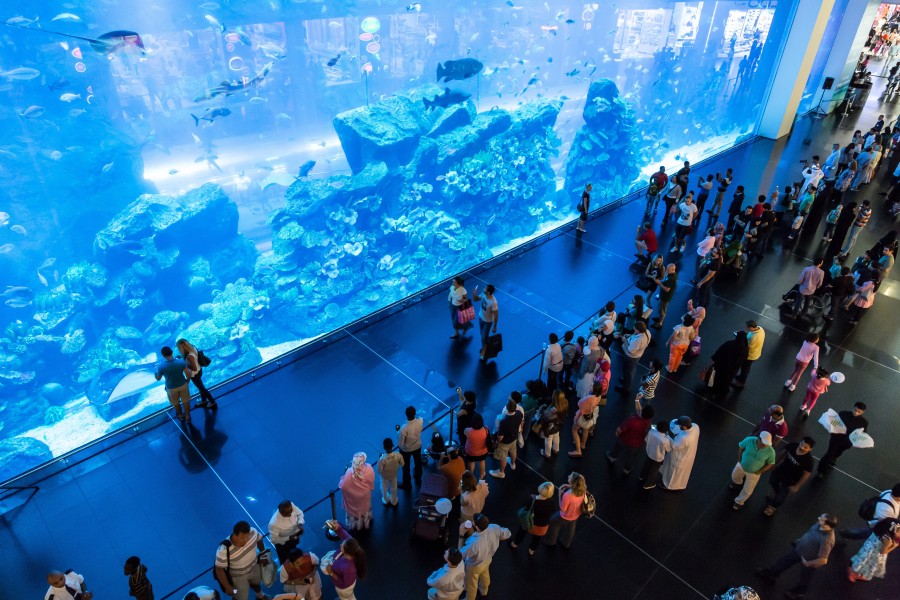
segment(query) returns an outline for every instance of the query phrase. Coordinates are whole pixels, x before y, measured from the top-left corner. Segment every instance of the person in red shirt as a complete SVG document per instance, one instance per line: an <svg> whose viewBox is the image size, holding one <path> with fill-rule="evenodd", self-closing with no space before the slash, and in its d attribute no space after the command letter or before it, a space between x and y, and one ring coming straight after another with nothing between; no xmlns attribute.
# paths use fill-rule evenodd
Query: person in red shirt
<svg viewBox="0 0 900 600"><path fill-rule="evenodd" d="M635 245L638 251L635 256L641 259L645 258L644 252L647 252L647 259L657 252L658 246L657 238L650 222L646 222L637 229Z"/></svg>
<svg viewBox="0 0 900 600"><path fill-rule="evenodd" d="M752 208L751 217L752 220L756 220L760 218L765 210L766 195L759 195L757 202Z"/></svg>
<svg viewBox="0 0 900 600"><path fill-rule="evenodd" d="M624 453L624 466L623 473L627 475L631 472L636 458L644 442L646 436L651 426L655 411L651 405L646 405L641 411L627 418L615 431L616 440L612 449L606 453L608 461L613 465Z"/></svg>

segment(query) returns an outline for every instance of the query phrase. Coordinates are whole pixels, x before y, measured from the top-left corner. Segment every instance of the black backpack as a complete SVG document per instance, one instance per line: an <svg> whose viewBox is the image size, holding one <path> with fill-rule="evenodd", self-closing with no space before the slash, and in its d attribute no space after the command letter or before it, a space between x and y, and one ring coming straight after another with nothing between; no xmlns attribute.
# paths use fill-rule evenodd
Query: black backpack
<svg viewBox="0 0 900 600"><path fill-rule="evenodd" d="M861 503L858 509L858 515L864 520L869 521L874 519L877 506L878 503L882 502L893 506L893 503L889 500L882 497L884 495L877 495L866 499Z"/></svg>

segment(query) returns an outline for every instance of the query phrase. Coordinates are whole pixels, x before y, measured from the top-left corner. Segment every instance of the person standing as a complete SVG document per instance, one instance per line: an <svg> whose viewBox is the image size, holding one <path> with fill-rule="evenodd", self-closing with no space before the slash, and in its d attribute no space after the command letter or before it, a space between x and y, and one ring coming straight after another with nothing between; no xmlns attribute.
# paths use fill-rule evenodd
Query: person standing
<svg viewBox="0 0 900 600"><path fill-rule="evenodd" d="M305 552L299 548L294 548L285 558L279 571L279 579L283 586L286 593L292 594L292 598L302 598L306 600L322 600L322 586L321 579L317 570L320 563L319 557L312 552Z"/></svg>
<svg viewBox="0 0 900 600"><path fill-rule="evenodd" d="M559 442L561 429L568 411L568 401L565 394L562 390L556 390L553 394L551 404L545 405L538 409L540 429L540 436L544 441L540 453L543 457L548 459L559 452Z"/></svg>
<svg viewBox="0 0 900 600"><path fill-rule="evenodd" d="M639 360L643 355L651 340L651 336L644 322L639 320L635 325L634 333L622 338L623 360L623 374L620 379L621 383L614 388L618 391L624 393L630 392L632 386L634 373Z"/></svg>
<svg viewBox="0 0 900 600"><path fill-rule="evenodd" d="M838 458L848 449L853 446L849 434L858 429L867 430L869 422L862 416L868 407L862 402L856 402L851 410L838 411L838 415L846 429L846 433L831 433L826 453L819 462L816 475L818 479L823 479L834 467Z"/></svg>
<svg viewBox="0 0 900 600"><path fill-rule="evenodd" d="M289 553L299 545L299 541L304 531L305 518L302 510L289 500L284 500L277 507L268 524L269 537L275 548L279 561L283 564Z"/></svg>
<svg viewBox="0 0 900 600"><path fill-rule="evenodd" d="M696 283L695 298L699 306L705 307L709 305L710 291L718 270L721 268L721 263L720 252L718 248L714 247L709 250L706 256L701 262L698 270Z"/></svg>
<svg viewBox="0 0 900 600"><path fill-rule="evenodd" d="M428 600L457 600L465 589L465 569L461 552L456 548L448 548L443 555L445 563L441 568L435 571L428 577L426 582L429 587L428 594Z"/></svg>
<svg viewBox="0 0 900 600"><path fill-rule="evenodd" d="M836 517L825 512L817 518L817 522L800 537L793 542L792 548L776 560L770 567L757 570L756 574L767 581L774 581L782 573L793 565L800 563L802 567L798 583L784 595L791 600L797 600L803 598L816 571L827 563L835 542L834 530L838 522Z"/></svg>
<svg viewBox="0 0 900 600"><path fill-rule="evenodd" d="M799 408L803 418L808 418L820 395L826 392L831 383L830 374L828 370L823 367L817 367L811 374L811 380L808 385L806 394L803 402Z"/></svg>
<svg viewBox="0 0 900 600"><path fill-rule="evenodd" d="M791 392L795 390L797 383L811 361L813 364L813 369L817 369L819 364L819 334L810 332L807 336L796 356L794 368L790 376L784 383L784 387Z"/></svg>
<svg viewBox="0 0 900 600"><path fill-rule="evenodd" d="M705 181L701 178L698 184L700 189L697 197L697 201L696 205L697 209L697 217L702 216L706 202L714 185L714 176L710 173Z"/></svg>
<svg viewBox="0 0 900 600"><path fill-rule="evenodd" d="M820 256L815 258L812 265L807 267L802 270L798 283L798 293L794 300L792 308L792 317L797 318L805 314L811 298L823 284L825 276L822 266L824 258Z"/></svg>
<svg viewBox="0 0 900 600"><path fill-rule="evenodd" d="M733 339L721 344L712 355L711 360L705 371L705 382L712 391L712 396L715 401L720 402L725 399L729 391L729 385L748 355L748 348L746 331L736 331Z"/></svg>
<svg viewBox="0 0 900 600"><path fill-rule="evenodd" d="M846 256L855 244L858 237L861 232L866 226L872 214L871 204L869 200L864 199L858 211L857 211L846 242L841 250L841 254Z"/></svg>
<svg viewBox="0 0 900 600"><path fill-rule="evenodd" d="M772 445L772 435L766 431L761 431L758 436L750 436L741 441L738 445L739 449L738 460L731 474L732 482L730 486L732 490L742 489L733 502L732 509L736 511L741 509L746 501L752 494L761 476L768 471L774 468L776 455Z"/></svg>
<svg viewBox="0 0 900 600"><path fill-rule="evenodd" d="M530 494L523 507L532 515L532 524L527 530L525 524L521 522L514 538L510 543L511 548L516 549L523 541L527 532L531 534L528 550L529 556L533 556L549 528L550 520L556 509L555 504L552 500L555 492L554 484L545 481L538 487L537 494Z"/></svg>
<svg viewBox="0 0 900 600"><path fill-rule="evenodd" d="M841 266L839 276L833 279L830 285L832 298L829 313L824 316L824 320L833 321L837 312L839 306L843 306L847 298L855 292L856 287L853 275L849 266Z"/></svg>
<svg viewBox="0 0 900 600"><path fill-rule="evenodd" d="M856 297L852 300L850 317L848 321L848 325L853 326L857 325L858 323L874 302L875 292L875 282L869 279L856 286Z"/></svg>
<svg viewBox="0 0 900 600"><path fill-rule="evenodd" d="M368 456L362 452L356 452L353 457L351 464L339 481L339 487L342 493L342 502L347 515L347 522L350 529L369 529L373 518L371 507L371 497L375 487L375 476L373 468L366 461Z"/></svg>
<svg viewBox="0 0 900 600"><path fill-rule="evenodd" d="M655 390L660 379L661 374L662 364L659 360L654 358L650 361L648 373L642 378L635 400L635 409L638 413L642 406L649 405L655 396Z"/></svg>
<svg viewBox="0 0 900 600"><path fill-rule="evenodd" d="M190 422L190 393L188 387L188 381L193 375L183 358L175 358L172 349L165 345L160 351L163 360L156 364L155 377L157 381L165 378L165 388L170 403L175 409L176 417L180 420Z"/></svg>
<svg viewBox="0 0 900 600"><path fill-rule="evenodd" d="M667 368L668 373L675 373L681 364L683 357L691 342L697 335L693 328L694 318L689 314L684 315L682 324L675 326L672 333L666 343L670 350Z"/></svg>
<svg viewBox="0 0 900 600"><path fill-rule="evenodd" d="M765 331L753 320L746 321L746 333L748 348L747 356L741 365L739 370L732 385L740 390L745 387L746 381L754 362L760 358L765 339Z"/></svg>
<svg viewBox="0 0 900 600"><path fill-rule="evenodd" d="M492 284L488 284L485 288L483 297L479 295L477 285L473 291L473 299L477 302L481 303L479 314L479 326L481 345L479 355L481 360L485 360L485 353L487 346L488 337L492 334L496 334L499 320L499 308L498 303L494 295L495 288Z"/></svg>
<svg viewBox="0 0 900 600"><path fill-rule="evenodd" d="M214 398L202 381L203 370L199 362L199 356L200 352L195 346L183 338L176 341L176 347L185 361L188 368L192 374L190 380L196 387L200 395L200 402L196 405L199 407L206 407L212 409L218 408Z"/></svg>
<svg viewBox="0 0 900 600"><path fill-rule="evenodd" d="M875 526L884 519L896 519L900 518L900 483L896 483L891 489L884 490L879 494L872 513L872 518L868 520L866 526L858 528L845 529L840 532L840 536L845 539L864 539L868 538Z"/></svg>
<svg viewBox="0 0 900 600"><path fill-rule="evenodd" d="M487 496L490 494L488 483L484 480L478 480L473 473L469 471L465 471L461 479L460 487L461 491L460 508L460 521L463 526L461 530L461 537L459 541L459 546L461 549L469 535L475 530L467 531L466 522L473 520L476 514L480 513L484 508Z"/></svg>
<svg viewBox="0 0 900 600"><path fill-rule="evenodd" d="M385 438L383 441L383 452L377 463L376 468L381 480L381 488L382 504L385 506L397 506L398 502L398 477L400 468L406 464L405 460L401 452L394 450L394 444L392 438Z"/></svg>
<svg viewBox="0 0 900 600"><path fill-rule="evenodd" d="M133 597L137 600L154 600L153 588L151 583L147 577L147 568L137 556L131 556L126 561L124 567L124 574L128 577L129 591L129 596Z"/></svg>
<svg viewBox="0 0 900 600"><path fill-rule="evenodd" d="M682 490L686 488L696 456L699 439L699 426L693 422L689 416L681 416L670 423L669 428L672 439L672 450L666 454L662 467L662 484L665 489L672 491Z"/></svg>
<svg viewBox="0 0 900 600"><path fill-rule="evenodd" d="M692 191L682 202L678 204L675 210L677 215L675 237L673 246L670 252L678 252L683 253L686 245L685 240L688 234L691 232L694 219L698 211L697 207L693 202Z"/></svg>
<svg viewBox="0 0 900 600"><path fill-rule="evenodd" d="M713 219L717 218L719 215L725 194L732 181L732 169L728 168L724 176L717 173L716 178L718 185L713 207L708 211Z"/></svg>
<svg viewBox="0 0 900 600"><path fill-rule="evenodd" d="M230 595L233 600L247 600L250 590L253 590L258 600L269 599L261 590L260 583L260 570L257 563L267 561L265 557L258 554L265 550L263 538L256 529L251 527L246 521L239 521L234 525L232 534L218 546L215 558L215 576L222 590L232 590Z"/></svg>
<svg viewBox="0 0 900 600"><path fill-rule="evenodd" d="M572 430L574 449L568 452L569 457L579 458L586 447L587 440L591 432L595 426L599 410L602 384L596 381L593 385L592 393L579 400L574 418Z"/></svg>
<svg viewBox="0 0 900 600"><path fill-rule="evenodd" d="M462 555L465 561L465 578L466 598L474 600L479 592L483 597L488 595L490 584L490 567L493 557L497 550L500 542L511 537L511 532L507 529L490 523L488 518L483 513L478 513L472 518L475 532L470 536L461 550Z"/></svg>
<svg viewBox="0 0 900 600"><path fill-rule="evenodd" d="M665 210L661 224L663 227L667 224L673 208L680 200L684 193L684 189L682 184L678 180L673 178L670 188L664 196Z"/></svg>
<svg viewBox="0 0 900 600"><path fill-rule="evenodd" d="M642 408L639 413L633 414L620 424L615 431L616 440L612 449L605 454L610 464L614 465L623 453L625 459L623 472L626 476L632 471L635 461L652 424L652 419L655 413L653 407L648 405Z"/></svg>
<svg viewBox="0 0 900 600"><path fill-rule="evenodd" d="M667 454L672 450L672 440L669 434L669 422L665 420L660 420L655 427L650 428L645 439L647 456L639 477L643 484L643 489L648 490L656 488L658 475Z"/></svg>
<svg viewBox="0 0 900 600"><path fill-rule="evenodd" d="M501 479L505 478L505 469L508 462L512 470L516 469L517 449L517 442L520 428L524 418L523 413L518 410L516 402L509 398L496 430L496 446L494 455L498 462L498 469L490 470L489 474L493 477Z"/></svg>
<svg viewBox="0 0 900 600"><path fill-rule="evenodd" d="M590 200L592 188L592 183L587 183L581 197L581 200L578 207L579 211L579 218L576 230L583 233L585 232L584 227L587 221L590 209Z"/></svg>
<svg viewBox="0 0 900 600"><path fill-rule="evenodd" d="M549 344L545 351L543 363L543 368L547 373L547 386L550 391L555 390L559 385L559 376L563 369L564 365L564 358L557 334L549 333Z"/></svg>
<svg viewBox="0 0 900 600"><path fill-rule="evenodd" d="M325 568L325 573L331 577L339 600L356 600L354 592L358 580L365 578L367 571L367 558L365 552L356 539L352 537L340 523L330 520L326 522L326 526L337 534L341 540L340 551L336 554L333 562Z"/></svg>
<svg viewBox="0 0 900 600"><path fill-rule="evenodd" d="M788 426L784 419L783 407L779 405L771 405L768 409L762 420L756 426L750 435L758 435L760 432L765 431L771 434L773 442L773 447L778 445L781 440L785 438L788 432Z"/></svg>
<svg viewBox="0 0 900 600"><path fill-rule="evenodd" d="M462 324L459 323L459 310L468 299L466 290L463 286L463 277L457 276L452 280L448 298L451 321L454 333L449 339L458 339L460 336L460 331L464 331L469 328L470 323Z"/></svg>
<svg viewBox="0 0 900 600"><path fill-rule="evenodd" d="M405 411L407 422L399 429L398 438L398 446L403 458L402 468L403 480L399 487L406 490L411 489L410 472L410 464L414 463L413 477L417 486L421 485L422 475L422 445L421 436L424 425L423 419L416 416L416 409L412 406L408 406Z"/></svg>
<svg viewBox="0 0 900 600"><path fill-rule="evenodd" d="M47 576L47 580L49 587L45 595L45 600L91 600L93 593L88 591L83 576L70 569L64 573L57 570L50 571Z"/></svg>
<svg viewBox="0 0 900 600"><path fill-rule="evenodd" d="M481 479L484 479L486 475L486 459L488 454L487 437L491 434L485 426L482 415L478 413L474 413L470 426L464 430L466 440L464 446L464 450L467 462L467 468L474 473L476 469L476 466L480 466L481 475Z"/></svg>
<svg viewBox="0 0 900 600"><path fill-rule="evenodd" d="M776 511L784 502L789 494L795 494L809 478L812 472L814 463L811 451L815 444L815 440L807 435L798 443L791 443L786 445L784 454L781 460L772 471L769 480L772 491L767 497L768 504L762 513L770 518Z"/></svg>
<svg viewBox="0 0 900 600"><path fill-rule="evenodd" d="M658 314L651 325L652 328L661 329L667 310L668 305L671 301L674 295L678 280L677 269L675 263L670 263L666 268L664 278L656 280L659 290L659 297Z"/></svg>
<svg viewBox="0 0 900 600"><path fill-rule="evenodd" d="M856 202L848 202L845 206L838 218L832 233L832 237L825 252L826 256L831 257L842 254L841 249L849 231L856 218L857 206Z"/></svg>
<svg viewBox="0 0 900 600"><path fill-rule="evenodd" d="M556 544L561 530L563 536L561 542L564 548L569 548L573 540L578 518L582 515L587 492L585 477L573 471L569 476L566 484L559 486L559 510L551 517L548 531L545 538L545 543L552 546Z"/></svg>
<svg viewBox="0 0 900 600"><path fill-rule="evenodd" d="M893 518L887 518L880 521L874 526L872 532L857 554L853 556L847 574L849 581L853 582L862 581L869 581L874 578L883 578L886 573L887 556L900 545L900 520Z"/></svg>

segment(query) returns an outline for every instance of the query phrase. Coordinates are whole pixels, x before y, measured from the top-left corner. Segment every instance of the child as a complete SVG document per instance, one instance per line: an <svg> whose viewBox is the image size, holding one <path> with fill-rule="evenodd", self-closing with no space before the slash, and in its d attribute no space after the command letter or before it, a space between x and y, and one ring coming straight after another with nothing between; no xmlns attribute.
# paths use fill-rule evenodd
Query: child
<svg viewBox="0 0 900 600"><path fill-rule="evenodd" d="M829 268L829 274L830 278L829 281L833 281L840 276L841 272L845 259L844 257L839 254L833 258L833 264Z"/></svg>
<svg viewBox="0 0 900 600"><path fill-rule="evenodd" d="M838 203L837 207L830 211L826 218L826 224L823 237L823 241L827 243L831 242L832 238L832 233L835 227L837 221L842 211L843 206Z"/></svg>
<svg viewBox="0 0 900 600"><path fill-rule="evenodd" d="M804 221L805 216L803 213L799 213L794 219L792 223L790 231L787 239L789 244L792 243L798 237Z"/></svg>
<svg viewBox="0 0 900 600"><path fill-rule="evenodd" d="M154 596L151 582L147 579L147 567L142 564L138 556L131 556L126 561L124 567L124 574L128 576L129 590L129 595L139 600L153 600Z"/></svg>
<svg viewBox="0 0 900 600"><path fill-rule="evenodd" d="M821 394L826 393L831 381L829 377L829 371L822 367L813 370L811 381L807 388L807 393L804 401L800 408L804 418L809 416L816 403L818 398Z"/></svg>
<svg viewBox="0 0 900 600"><path fill-rule="evenodd" d="M393 449L393 441L390 437L383 440L384 452L377 462L377 471L381 478L382 500L383 505L397 506L398 502L397 487L398 489L398 474L400 469L405 463L403 456L400 452Z"/></svg>

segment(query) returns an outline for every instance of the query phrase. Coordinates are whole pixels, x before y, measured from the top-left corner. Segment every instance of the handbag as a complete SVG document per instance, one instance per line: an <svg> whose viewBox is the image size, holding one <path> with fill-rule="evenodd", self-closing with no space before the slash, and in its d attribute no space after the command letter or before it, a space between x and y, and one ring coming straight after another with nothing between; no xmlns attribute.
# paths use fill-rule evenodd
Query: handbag
<svg viewBox="0 0 900 600"><path fill-rule="evenodd" d="M518 519L521 526L525 531L530 531L534 525L534 507L535 499L532 500L530 507L520 507L517 512Z"/></svg>
<svg viewBox="0 0 900 600"><path fill-rule="evenodd" d="M690 343L687 352L690 357L696 357L700 355L701 351L701 338L698 334Z"/></svg>
<svg viewBox="0 0 900 600"><path fill-rule="evenodd" d="M270 550L267 549L259 554L258 558L258 562L260 570L260 578L263 585L267 587L273 586L276 580L277 574L276 566Z"/></svg>
<svg viewBox="0 0 900 600"><path fill-rule="evenodd" d="M642 274L636 283L636 287L640 290L646 292L650 291L655 288L656 284L655 280L648 275Z"/></svg>
<svg viewBox="0 0 900 600"><path fill-rule="evenodd" d="M211 361L208 356L204 354L203 350L198 350L197 363L202 367L206 367L210 365Z"/></svg>
<svg viewBox="0 0 900 600"><path fill-rule="evenodd" d="M475 316L474 308L469 300L467 299L458 307L457 318L457 322L461 325L468 323L474 320Z"/></svg>

